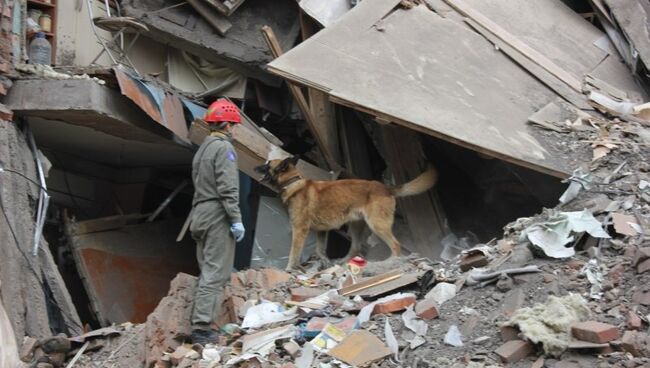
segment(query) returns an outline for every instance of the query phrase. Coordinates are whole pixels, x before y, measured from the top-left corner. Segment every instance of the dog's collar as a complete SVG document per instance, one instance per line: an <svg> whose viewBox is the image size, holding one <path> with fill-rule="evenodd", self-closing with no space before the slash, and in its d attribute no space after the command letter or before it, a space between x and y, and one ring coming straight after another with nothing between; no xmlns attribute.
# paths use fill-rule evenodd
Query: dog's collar
<svg viewBox="0 0 650 368"><path fill-rule="evenodd" d="M300 176L294 176L287 181L281 185L281 189L283 192L287 188L292 184L302 179Z"/></svg>

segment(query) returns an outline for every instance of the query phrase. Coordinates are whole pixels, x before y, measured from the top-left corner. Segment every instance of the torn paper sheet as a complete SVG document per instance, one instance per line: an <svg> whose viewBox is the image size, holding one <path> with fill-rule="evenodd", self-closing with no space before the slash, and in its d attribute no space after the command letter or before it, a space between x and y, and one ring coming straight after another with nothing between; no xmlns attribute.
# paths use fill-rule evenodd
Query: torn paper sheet
<svg viewBox="0 0 650 368"><path fill-rule="evenodd" d="M593 237L598 238L611 238L603 228L600 222L587 210L582 210L584 211L552 213L550 217L546 222L533 224L525 229L521 235L520 241L524 241L526 238L534 245L540 248L547 256L555 258L564 258L573 256L575 252L574 248L565 246L574 240L572 233L577 233L586 232Z"/></svg>
<svg viewBox="0 0 650 368"><path fill-rule="evenodd" d="M389 322L389 317L386 317L385 322L385 340L387 345L391 351L394 355L394 359L399 363L399 346L397 341L392 330L392 328Z"/></svg>
<svg viewBox="0 0 650 368"><path fill-rule="evenodd" d="M268 356L275 348L275 341L281 339L288 339L293 338L296 333L297 328L291 324L273 329L259 332L254 334L244 336L243 341L242 352L254 354L264 357Z"/></svg>
<svg viewBox="0 0 650 368"><path fill-rule="evenodd" d="M448 330L444 338L444 342L449 345L456 347L462 347L463 345L461 334L457 326L456 325L452 325Z"/></svg>
<svg viewBox="0 0 650 368"><path fill-rule="evenodd" d="M427 332L428 328L428 324L424 321L418 318L414 310L413 305L410 305L402 315L402 319L405 326L415 333L420 336L425 336Z"/></svg>
<svg viewBox="0 0 650 368"><path fill-rule="evenodd" d="M451 299L456 295L457 289L454 284L441 282L435 285L433 289L426 294L425 299L432 299L440 306L445 302Z"/></svg>
<svg viewBox="0 0 650 368"><path fill-rule="evenodd" d="M242 323L242 328L257 328L272 323L287 321L297 317L297 309L296 307L286 310L278 303L265 302L251 307L247 310L246 315Z"/></svg>
<svg viewBox="0 0 650 368"><path fill-rule="evenodd" d="M310 368L314 359L314 348L311 343L307 342L300 351L300 355L295 359L295 364L297 368Z"/></svg>

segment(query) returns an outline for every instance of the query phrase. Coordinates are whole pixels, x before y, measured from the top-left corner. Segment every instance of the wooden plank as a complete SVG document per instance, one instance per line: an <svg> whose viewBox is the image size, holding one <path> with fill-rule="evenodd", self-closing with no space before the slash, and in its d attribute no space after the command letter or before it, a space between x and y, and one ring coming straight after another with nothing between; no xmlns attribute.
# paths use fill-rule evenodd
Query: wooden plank
<svg viewBox="0 0 650 368"><path fill-rule="evenodd" d="M339 170L340 168L332 153L325 142L317 123L302 92L298 86L288 81L289 88L298 106L306 120L312 134L317 142L317 144L321 151L329 168L333 170ZM277 59L283 52L278 41L277 40L273 31L269 26L263 26L262 32L273 55Z"/></svg>
<svg viewBox="0 0 650 368"><path fill-rule="evenodd" d="M399 270L394 270L387 273L375 276L365 280L344 288L340 289L339 294L344 296L364 290L390 281L399 278L403 273Z"/></svg>
<svg viewBox="0 0 650 368"><path fill-rule="evenodd" d="M482 26L489 30L499 38L528 58L536 63L561 80L574 90L580 92L582 88L582 84L580 80L575 77L536 50L532 48L513 35L508 32L499 25L475 10L462 0L444 0L462 14L472 19Z"/></svg>
<svg viewBox="0 0 650 368"><path fill-rule="evenodd" d="M357 295L365 297L376 297L381 295L386 294L395 290L415 283L419 280L420 274L418 273L410 273L401 275L400 277L390 281L349 294L351 296L355 296Z"/></svg>
<svg viewBox="0 0 650 368"><path fill-rule="evenodd" d="M422 256L437 260L442 252L440 241L444 235L444 225L445 214L441 203L435 193L435 187L431 191L417 196L398 198L398 204L402 214L405 218L412 236L414 251ZM395 180L395 184L401 184L413 179L426 170L428 164L426 160L418 133L411 130L395 126L381 126L386 161L389 169Z"/></svg>
<svg viewBox="0 0 650 368"><path fill-rule="evenodd" d="M232 27L232 23L231 23L222 15L218 13L212 8L208 7L202 0L186 0L196 11L200 15L216 30L219 35L224 36L228 30Z"/></svg>

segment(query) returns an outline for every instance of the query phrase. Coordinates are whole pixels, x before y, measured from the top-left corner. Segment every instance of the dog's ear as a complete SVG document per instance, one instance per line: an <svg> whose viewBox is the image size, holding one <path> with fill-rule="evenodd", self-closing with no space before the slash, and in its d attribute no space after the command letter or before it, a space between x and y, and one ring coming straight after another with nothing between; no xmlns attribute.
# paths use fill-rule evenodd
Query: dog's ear
<svg viewBox="0 0 650 368"><path fill-rule="evenodd" d="M289 158L291 164L295 166L296 164L297 166L297 164L300 159L301 158L297 155L292 156L290 159Z"/></svg>

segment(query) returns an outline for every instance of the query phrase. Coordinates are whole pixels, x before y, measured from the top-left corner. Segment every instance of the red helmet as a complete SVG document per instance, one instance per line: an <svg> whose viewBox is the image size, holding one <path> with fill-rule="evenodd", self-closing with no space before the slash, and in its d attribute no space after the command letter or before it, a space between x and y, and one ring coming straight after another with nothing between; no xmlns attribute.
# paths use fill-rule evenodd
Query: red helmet
<svg viewBox="0 0 650 368"><path fill-rule="evenodd" d="M219 99L210 105L204 117L204 121L212 123L219 123L223 122L240 123L241 121L239 111L236 105L229 101L225 99Z"/></svg>

